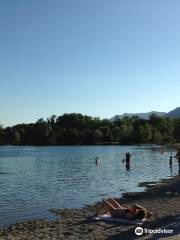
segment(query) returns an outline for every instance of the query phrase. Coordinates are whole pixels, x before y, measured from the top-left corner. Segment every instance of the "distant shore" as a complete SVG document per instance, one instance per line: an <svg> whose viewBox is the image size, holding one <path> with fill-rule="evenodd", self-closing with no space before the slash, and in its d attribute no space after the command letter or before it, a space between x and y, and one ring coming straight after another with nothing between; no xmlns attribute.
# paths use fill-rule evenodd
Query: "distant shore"
<svg viewBox="0 0 180 240"><path fill-rule="evenodd" d="M180 143L169 143L171 144L166 144L167 147L176 148L174 149L180 148Z"/></svg>
<svg viewBox="0 0 180 240"><path fill-rule="evenodd" d="M135 227L121 224L107 223L99 221L97 222L91 219L94 213L95 213L99 203L79 209L65 209L55 210L51 211L60 216L60 219L54 221L40 220L29 221L12 225L9 228L0 230L0 239L6 240L7 239L19 240L24 239L50 239L73 240L85 239L90 240L108 240L123 239L136 239L136 236L134 232ZM136 203L145 207L149 210L153 212L153 217L145 224L146 228L156 229L178 220L177 217L180 216L180 177L177 176L170 179L165 179L155 183L151 182L141 183L141 186L146 186L146 191L139 193L127 193L121 198L117 200L125 206L127 206ZM175 195L167 194L167 192L178 192Z"/></svg>
<svg viewBox="0 0 180 240"><path fill-rule="evenodd" d="M169 148L173 148L175 149L180 148L180 143L157 143L130 143L128 144L124 143L124 144L117 142L100 142L102 143L90 144L70 144L52 145L22 145L4 144L6 145L0 144L0 147L9 147L7 146L14 147L58 147L75 146L163 146Z"/></svg>

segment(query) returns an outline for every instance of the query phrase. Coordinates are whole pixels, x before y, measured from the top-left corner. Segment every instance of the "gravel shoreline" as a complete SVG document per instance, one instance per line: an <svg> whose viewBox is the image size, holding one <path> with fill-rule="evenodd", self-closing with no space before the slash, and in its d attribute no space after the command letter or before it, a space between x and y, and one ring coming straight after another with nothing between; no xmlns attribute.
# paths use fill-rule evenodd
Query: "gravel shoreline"
<svg viewBox="0 0 180 240"><path fill-rule="evenodd" d="M92 217L96 211L99 203L79 209L70 209L52 210L56 215L62 217L59 219L54 221L40 220L29 221L12 225L5 229L0 229L0 240L14 240L49 239L53 240L57 239L66 240L97 240L134 239L138 238L134 232L136 226L113 223L108 223L100 221L94 221ZM180 216L180 177L177 176L170 179L164 179L157 183L149 182L143 183L141 185L146 187L145 191L140 193L125 193L122 198L118 199L116 198L119 202L125 206L128 206L136 203L145 207L149 210L153 212L153 217L143 226L147 228L156 229L165 226L177 220L178 216ZM141 239L154 239L147 236L141 236ZM177 194L173 193L177 192Z"/></svg>

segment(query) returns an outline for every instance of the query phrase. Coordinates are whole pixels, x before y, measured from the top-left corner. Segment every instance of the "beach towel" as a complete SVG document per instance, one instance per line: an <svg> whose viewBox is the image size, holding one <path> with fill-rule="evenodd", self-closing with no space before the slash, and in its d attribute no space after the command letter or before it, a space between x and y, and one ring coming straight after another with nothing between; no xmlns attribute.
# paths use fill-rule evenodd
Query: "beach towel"
<svg viewBox="0 0 180 240"><path fill-rule="evenodd" d="M116 218L110 217L112 216L108 214L104 214L102 215L101 215L94 217L94 220L98 220L96 221L100 220L109 222L113 222L122 223L130 225L143 225L146 221L147 219L146 218L142 219L138 219L130 220L122 218Z"/></svg>

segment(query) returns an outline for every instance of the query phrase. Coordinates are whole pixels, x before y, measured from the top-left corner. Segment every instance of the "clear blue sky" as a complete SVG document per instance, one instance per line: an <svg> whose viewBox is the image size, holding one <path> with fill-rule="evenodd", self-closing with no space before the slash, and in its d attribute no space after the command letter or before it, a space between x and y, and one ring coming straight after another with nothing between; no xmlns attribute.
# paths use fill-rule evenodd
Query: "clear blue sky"
<svg viewBox="0 0 180 240"><path fill-rule="evenodd" d="M180 13L180 0L158 0L130 0L50 0L0 0L0 123L5 126L25 122L34 122L41 117L46 118L53 114L60 115L64 113L77 112L103 118L109 118L116 114L121 114L125 112L144 112L153 110L162 111L169 111L180 105Z"/></svg>

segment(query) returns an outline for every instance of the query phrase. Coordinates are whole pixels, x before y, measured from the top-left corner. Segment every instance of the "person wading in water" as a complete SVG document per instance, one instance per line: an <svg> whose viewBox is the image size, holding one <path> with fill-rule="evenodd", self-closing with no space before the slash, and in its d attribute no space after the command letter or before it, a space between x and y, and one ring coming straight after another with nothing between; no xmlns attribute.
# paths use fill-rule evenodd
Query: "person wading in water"
<svg viewBox="0 0 180 240"><path fill-rule="evenodd" d="M178 148L177 152L176 157L178 161L179 173L179 177L180 175L180 148Z"/></svg>
<svg viewBox="0 0 180 240"><path fill-rule="evenodd" d="M126 157L125 161L126 165L126 170L129 171L130 169L130 159L131 155L128 151L125 155Z"/></svg>

